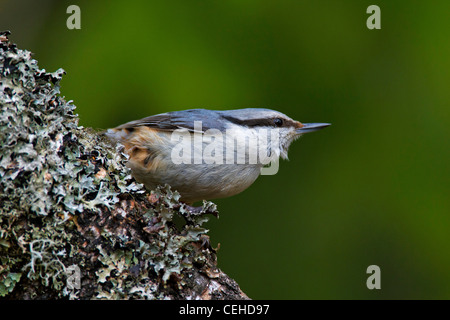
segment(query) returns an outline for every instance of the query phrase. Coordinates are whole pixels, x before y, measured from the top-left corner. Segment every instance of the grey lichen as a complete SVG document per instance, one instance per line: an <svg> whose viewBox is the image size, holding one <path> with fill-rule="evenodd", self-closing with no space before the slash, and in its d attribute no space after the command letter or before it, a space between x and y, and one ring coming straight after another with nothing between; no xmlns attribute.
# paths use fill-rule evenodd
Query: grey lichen
<svg viewBox="0 0 450 320"><path fill-rule="evenodd" d="M60 96L60 80L65 73L62 69L49 73L39 67L29 51L19 49L8 41L8 32L0 32L0 239L0 297L19 298L123 299L132 298L163 299L186 298L246 298L235 282L217 269L215 250L211 248L204 224L210 214L218 214L215 205L206 201L201 211L193 214L187 206L179 201L179 194L168 186L158 188L150 193L134 180L125 164L127 159L120 146L112 146L100 133L79 126L74 104ZM77 288L68 286L69 268L75 265L80 269L81 286ZM211 278L222 286L216 293L207 280ZM174 223L175 215L184 221L181 225Z"/></svg>

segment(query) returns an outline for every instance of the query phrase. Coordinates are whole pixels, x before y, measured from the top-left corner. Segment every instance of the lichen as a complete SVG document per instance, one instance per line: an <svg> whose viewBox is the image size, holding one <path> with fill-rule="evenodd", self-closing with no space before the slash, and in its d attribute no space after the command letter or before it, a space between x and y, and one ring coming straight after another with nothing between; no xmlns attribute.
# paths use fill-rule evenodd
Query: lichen
<svg viewBox="0 0 450 320"><path fill-rule="evenodd" d="M0 262L0 297L93 299L144 298L150 299L167 298L167 289L182 287L194 266L208 270L215 268L215 254L209 243L204 225L210 213L217 214L215 204L205 201L201 210L193 214L185 204L179 202L179 194L168 186L160 187L150 193L134 180L126 164L127 157L120 146L113 146L99 132L79 126L74 104L60 95L60 82L65 72L61 68L51 74L40 68L29 51L19 49L8 41L8 32L1 32L0 37ZM66 271L73 264L81 269L81 288L71 290L67 285L68 275ZM173 216L182 217L183 224L176 226Z"/></svg>

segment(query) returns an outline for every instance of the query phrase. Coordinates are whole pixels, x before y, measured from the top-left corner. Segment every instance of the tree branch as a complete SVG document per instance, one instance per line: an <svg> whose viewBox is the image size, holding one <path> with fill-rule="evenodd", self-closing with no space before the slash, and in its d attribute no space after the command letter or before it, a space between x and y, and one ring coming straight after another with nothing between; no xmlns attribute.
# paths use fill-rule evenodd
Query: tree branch
<svg viewBox="0 0 450 320"><path fill-rule="evenodd" d="M179 194L168 186L161 187L149 193L133 179L125 164L127 158L120 148L112 145L97 131L79 126L74 104L60 96L60 81L65 72L61 69L51 73L39 68L29 51L19 49L7 39L10 32L0 32L0 101L1 105L0 126L0 297L20 299L99 299L248 299L236 282L217 268L216 250L211 248L204 224L212 213L217 215L215 204L204 201L202 212L194 214L179 199ZM181 215L183 223L173 222Z"/></svg>

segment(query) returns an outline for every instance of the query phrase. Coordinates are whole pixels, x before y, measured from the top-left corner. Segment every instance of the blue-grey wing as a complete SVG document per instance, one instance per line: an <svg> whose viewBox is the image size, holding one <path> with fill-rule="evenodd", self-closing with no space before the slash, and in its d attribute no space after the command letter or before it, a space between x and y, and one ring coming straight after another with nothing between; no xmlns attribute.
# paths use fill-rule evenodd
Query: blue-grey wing
<svg viewBox="0 0 450 320"><path fill-rule="evenodd" d="M190 131L195 131L194 126L194 121L199 121L201 125L202 131L214 128L222 131L225 127L222 121L220 121L221 117L220 113L214 110L200 109L192 109L188 110L177 111L159 114L151 116L138 120L132 121L114 128L117 129L130 129L138 127L146 126L150 128L167 131L172 131L178 129L186 129ZM198 122L196 128L200 127Z"/></svg>

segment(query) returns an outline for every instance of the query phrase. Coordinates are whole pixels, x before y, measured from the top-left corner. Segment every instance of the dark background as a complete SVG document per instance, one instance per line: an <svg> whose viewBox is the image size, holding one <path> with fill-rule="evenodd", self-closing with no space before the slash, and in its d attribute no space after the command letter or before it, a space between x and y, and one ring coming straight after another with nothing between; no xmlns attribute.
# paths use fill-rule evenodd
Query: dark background
<svg viewBox="0 0 450 320"><path fill-rule="evenodd" d="M62 94L76 105L82 127L106 128L161 112L193 108L226 109L260 107L275 109L303 122L332 122L332 127L309 134L293 144L289 152L290 161L282 161L277 175L260 177L251 188L232 198L217 200L221 219L208 222L213 246L220 242L218 266L238 282L245 293L255 299L447 299L450 295L450 172L449 168L450 104L450 1L272 0L144 1L42 1L11 0L0 2L0 29L12 31L11 40L20 47L34 52L40 66L50 72L62 67L67 73L62 82ZM81 30L66 29L67 7L75 3L81 8ZM373 3L381 7L381 30L368 30L366 8ZM366 268L374 264L381 268L381 290L368 290Z"/></svg>

